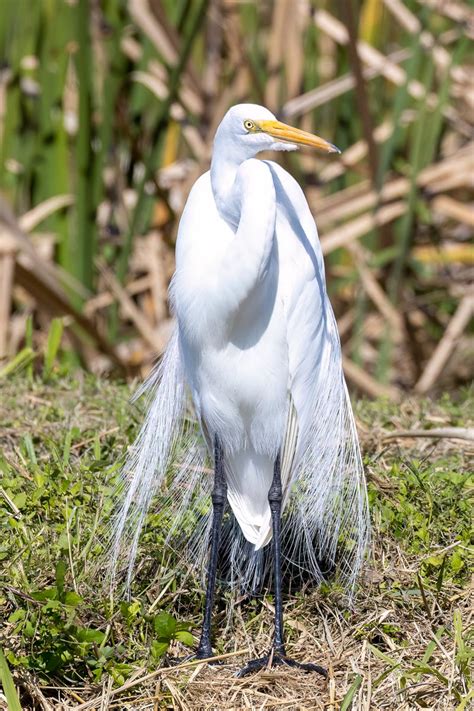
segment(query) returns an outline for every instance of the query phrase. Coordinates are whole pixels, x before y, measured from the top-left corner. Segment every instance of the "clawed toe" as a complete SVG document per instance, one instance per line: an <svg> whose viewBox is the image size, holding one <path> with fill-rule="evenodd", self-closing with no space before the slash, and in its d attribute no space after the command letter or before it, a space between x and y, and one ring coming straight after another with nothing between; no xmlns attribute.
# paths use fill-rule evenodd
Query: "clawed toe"
<svg viewBox="0 0 474 711"><path fill-rule="evenodd" d="M269 655L265 657L259 658L251 660L235 674L236 677L241 678L250 674L258 671L269 666L270 659Z"/></svg>
<svg viewBox="0 0 474 711"><path fill-rule="evenodd" d="M283 665L300 669L306 673L315 672L327 679L327 669L312 663L300 663L284 654L274 652L274 653L261 658L250 660L246 666L245 666L236 673L236 677L240 678L256 672L262 669Z"/></svg>

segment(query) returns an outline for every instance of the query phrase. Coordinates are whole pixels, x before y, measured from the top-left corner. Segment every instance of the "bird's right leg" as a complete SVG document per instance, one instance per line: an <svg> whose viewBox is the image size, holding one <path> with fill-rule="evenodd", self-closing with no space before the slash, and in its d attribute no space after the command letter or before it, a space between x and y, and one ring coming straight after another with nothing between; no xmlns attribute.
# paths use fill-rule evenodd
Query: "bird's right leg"
<svg viewBox="0 0 474 711"><path fill-rule="evenodd" d="M212 657L211 632L211 620L216 580L219 544L223 514L227 496L227 485L225 477L223 450L217 434L214 440L214 465L215 471L214 486L212 494L213 514L210 556L204 614L201 637L196 653L196 658L201 659Z"/></svg>
<svg viewBox="0 0 474 711"><path fill-rule="evenodd" d="M272 538L275 602L275 627L273 645L271 653L263 657L251 660L236 674L239 678L265 668L281 665L297 668L306 672L316 672L327 678L327 672L323 667L310 663L301 663L287 656L284 641L282 590L281 543L281 516L283 493L282 488L280 455L278 455L274 465L274 474L268 497L272 519Z"/></svg>

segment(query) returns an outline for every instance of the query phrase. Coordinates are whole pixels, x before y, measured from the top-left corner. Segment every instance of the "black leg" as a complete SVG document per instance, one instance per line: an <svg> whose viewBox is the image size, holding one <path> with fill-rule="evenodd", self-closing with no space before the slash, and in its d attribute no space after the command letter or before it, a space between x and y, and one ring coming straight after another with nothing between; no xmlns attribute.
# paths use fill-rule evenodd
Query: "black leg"
<svg viewBox="0 0 474 711"><path fill-rule="evenodd" d="M278 454L274 467L274 474L272 484L270 488L268 496L272 519L272 541L274 572L274 580L275 620L274 639L273 646L275 651L285 656L282 600L281 557L281 513L282 495L281 476L280 455Z"/></svg>
<svg viewBox="0 0 474 711"><path fill-rule="evenodd" d="M280 455L278 455L274 467L274 474L268 497L272 519L272 542L274 573L275 624L273 646L272 652L264 657L252 660L238 672L237 676L241 677L269 666L284 665L301 669L307 672L314 671L327 678L327 671L322 667L310 663L306 664L300 663L286 656L284 641L282 594L281 549L281 514L282 496L281 473Z"/></svg>
<svg viewBox="0 0 474 711"><path fill-rule="evenodd" d="M225 478L223 452L222 447L216 434L214 442L214 460L215 472L214 487L212 495L213 515L211 545L204 615L200 642L196 654L197 659L204 659L212 656L211 633L211 621L216 579L219 543L222 521L227 495L227 486Z"/></svg>

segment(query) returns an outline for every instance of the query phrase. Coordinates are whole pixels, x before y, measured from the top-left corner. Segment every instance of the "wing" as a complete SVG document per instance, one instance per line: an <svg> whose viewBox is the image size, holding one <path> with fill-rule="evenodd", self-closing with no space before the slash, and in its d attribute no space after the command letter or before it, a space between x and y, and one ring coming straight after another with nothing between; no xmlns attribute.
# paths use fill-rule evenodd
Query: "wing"
<svg viewBox="0 0 474 711"><path fill-rule="evenodd" d="M269 161L274 181L278 207L276 230L279 252L281 293L286 314L290 378L287 432L282 453L282 478L287 512L285 529L292 541L291 556L316 577L322 577L318 561L324 560L332 565L339 556L343 575L352 587L364 557L369 535L369 520L365 482L356 429L342 367L342 356L336 322L326 289L323 259L316 226L303 193L297 182L277 164ZM342 538L345 546L337 548Z"/></svg>

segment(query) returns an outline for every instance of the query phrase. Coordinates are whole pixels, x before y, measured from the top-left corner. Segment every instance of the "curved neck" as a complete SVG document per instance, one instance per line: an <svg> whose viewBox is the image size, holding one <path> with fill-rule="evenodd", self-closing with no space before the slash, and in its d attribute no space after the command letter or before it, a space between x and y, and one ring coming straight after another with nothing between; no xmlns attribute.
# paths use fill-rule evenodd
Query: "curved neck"
<svg viewBox="0 0 474 711"><path fill-rule="evenodd" d="M235 230L239 224L241 205L240 194L236 181L237 172L241 161L234 160L230 157L223 154L222 151L214 150L210 171L211 184L218 212L223 219Z"/></svg>

